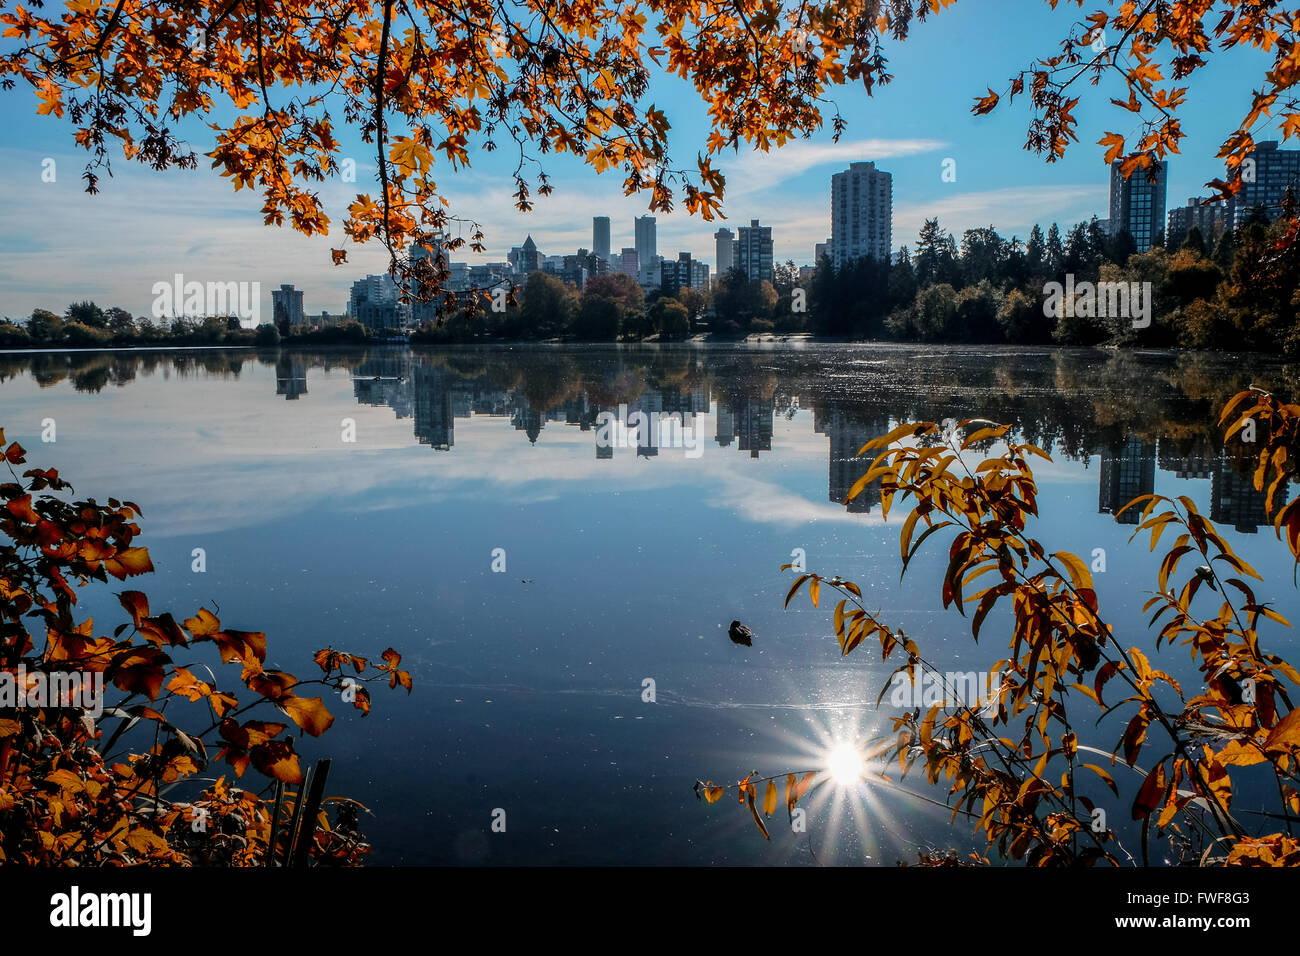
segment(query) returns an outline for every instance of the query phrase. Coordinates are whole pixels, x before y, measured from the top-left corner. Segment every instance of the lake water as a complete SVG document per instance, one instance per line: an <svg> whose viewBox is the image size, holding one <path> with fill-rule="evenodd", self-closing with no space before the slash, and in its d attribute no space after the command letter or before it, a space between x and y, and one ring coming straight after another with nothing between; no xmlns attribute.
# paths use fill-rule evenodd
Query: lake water
<svg viewBox="0 0 1300 956"><path fill-rule="evenodd" d="M802 596L783 611L792 553L802 548L810 569L854 579L883 619L902 625L943 670L983 671L1007 649L992 617L977 647L963 618L939 608L946 545L937 534L900 583L897 517L883 524L876 494L844 506L846 491L865 469L856 450L895 421L981 416L1008 423L1054 456L1039 468L1039 539L1087 557L1104 548L1107 572L1096 575L1103 609L1125 643L1153 646L1139 611L1154 583L1154 558L1111 513L1142 492L1191 495L1266 578L1259 591L1290 619L1300 613L1289 562L1263 518L1262 498L1214 439L1218 406L1246 384L1293 390L1292 370L1254 358L1015 350L822 345L803 347L537 347L412 351L394 347L312 353L206 351L0 355L0 428L28 448L31 465L57 467L81 495L136 500L157 574L131 582L178 616L215 602L227 626L268 632L269 664L307 676L312 652L328 644L373 658L395 646L416 682L413 695L376 688L369 718L335 701L336 726L322 738L298 741L304 755L333 757L330 791L362 800L375 864L895 863L924 847L976 849L967 822L897 789L826 787L809 805L806 833L790 833L781 814L767 843L734 798L710 807L694 797L691 784L822 766L828 746L886 732L893 710L873 704L890 669L870 645L841 660L826 601L818 611ZM682 415L683 428L600 444L602 411L625 423L634 412ZM101 634L124 619L111 588L91 602ZM1185 650L1158 652L1159 667L1192 679ZM1275 627L1262 634L1271 651L1293 650L1291 633ZM752 648L727 640L733 618L753 628ZM1123 724L1107 722L1092 742L1111 748ZM57 441L41 443L42 420L55 419ZM205 550L207 572L191 571L193 549ZM932 797L917 774L902 785ZM505 810L505 833L490 829L496 811Z"/></svg>

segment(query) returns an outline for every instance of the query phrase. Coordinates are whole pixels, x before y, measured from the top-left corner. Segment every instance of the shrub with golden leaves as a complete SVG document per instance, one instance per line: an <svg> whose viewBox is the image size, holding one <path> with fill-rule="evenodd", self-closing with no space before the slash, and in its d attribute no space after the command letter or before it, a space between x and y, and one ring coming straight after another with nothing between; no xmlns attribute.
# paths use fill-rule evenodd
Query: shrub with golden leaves
<svg viewBox="0 0 1300 956"><path fill-rule="evenodd" d="M27 454L17 442L7 445L0 430L0 451L12 480L0 484L0 672L12 681L42 681L60 691L0 712L0 861L55 865L204 864L266 865L273 831L288 832L273 813L291 814L299 792L282 790L302 784L304 776L288 727L319 737L335 720L313 687L342 691L365 716L371 704L363 682L379 680L411 689L410 673L399 669L400 655L390 648L369 678L366 659L327 648L314 657L323 675L307 681L266 667L266 635L225 627L215 613L204 608L180 623L169 613L154 613L144 592L126 589L117 596L129 619L108 635L97 632L93 619L76 615L79 588L139 576L154 570L147 548L138 545L140 507L129 501L68 500L71 487L54 469L15 471ZM309 853L319 863L357 864L367 849L356 827L356 803L335 798L333 819L322 809ZM197 781L213 762L224 762L239 779L250 769L278 784L281 799L272 804L250 790L234 788L223 775L202 790ZM220 661L216 672L202 664L176 664L177 651L199 651L210 644ZM98 715L87 697L98 681L118 698ZM236 669L247 695L218 687L217 671ZM168 712L202 713L199 729L182 730ZM187 789L196 796L186 802L174 795Z"/></svg>
<svg viewBox="0 0 1300 956"><path fill-rule="evenodd" d="M1110 828L1092 826L1098 785L1120 794L1115 778L1087 753L1133 768L1142 780L1131 800L1131 816L1139 825L1141 862L1149 863L1152 832L1168 837L1173 858L1201 865L1300 865L1298 843L1288 832L1259 832L1233 810L1233 775L1253 766L1272 777L1275 806L1254 817L1267 821L1300 819L1300 718L1287 689L1300 685L1300 673L1284 659L1263 649L1258 631L1262 620L1290 627L1246 582L1260 577L1187 497L1142 496L1122 508L1142 509L1135 535L1147 534L1151 550L1168 541L1145 612L1154 610L1155 646L1179 644L1191 650L1204 685L1190 695L1139 648L1121 646L1103 615L1088 566L1076 554L1053 550L1029 533L1029 521L1039 514L1031 457L1050 459L1044 450L1009 438L1010 427L972 419L950 434L931 422L905 424L870 442L859 452L878 451L867 473L850 489L849 500L878 480L885 516L898 500L912 502L899 537L904 572L928 537L946 529L951 537L941 601L964 615L972 604L971 631L976 640L990 611L1009 603L1012 619L1007 656L988 669L1002 676L989 701L973 706L952 692L944 703L896 716L891 737L875 752L896 760L904 775L919 763L930 784L946 784L953 817L965 812L997 853L1035 865L1118 865L1127 854ZM1300 498L1284 505L1280 498L1296 462L1300 408L1255 390L1239 393L1222 410L1227 440L1237 452L1254 454L1254 487L1267 493L1267 510L1294 560L1300 561ZM850 581L804 572L793 582L786 603L805 585L815 606L824 584L843 596L834 609L834 628L843 656L874 636L884 658L903 657L894 674L923 671L951 688L915 642L865 609L860 589ZM1081 744L1075 726L1103 718L1124 727L1111 753ZM971 465L972 454L1001 441L1007 450ZM756 773L738 785L752 812ZM726 789L708 784L702 794L715 803Z"/></svg>

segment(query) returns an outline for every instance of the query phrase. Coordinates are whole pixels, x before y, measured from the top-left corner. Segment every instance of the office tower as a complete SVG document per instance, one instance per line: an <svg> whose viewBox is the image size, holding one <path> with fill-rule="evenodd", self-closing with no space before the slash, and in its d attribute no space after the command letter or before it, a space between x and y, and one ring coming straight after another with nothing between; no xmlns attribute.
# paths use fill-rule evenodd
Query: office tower
<svg viewBox="0 0 1300 956"><path fill-rule="evenodd" d="M683 287L691 287L693 274L693 261L690 252L680 252L677 260L663 260L661 267L660 288L664 295L676 297Z"/></svg>
<svg viewBox="0 0 1300 956"><path fill-rule="evenodd" d="M709 287L709 266L705 263L694 259L691 264L691 274L689 283L691 287L701 292L707 291Z"/></svg>
<svg viewBox="0 0 1300 956"><path fill-rule="evenodd" d="M629 248L625 247L621 249L618 272L619 271L636 279L639 272L639 257L635 248Z"/></svg>
<svg viewBox="0 0 1300 956"><path fill-rule="evenodd" d="M1222 234L1230 215L1229 204L1223 201L1211 203L1200 197L1188 198L1186 206L1171 208L1167 215L1166 248L1180 246L1192 228L1197 228L1207 246L1211 246Z"/></svg>
<svg viewBox="0 0 1300 956"><path fill-rule="evenodd" d="M1270 221L1276 219L1280 213L1286 190L1290 188L1300 197L1300 150L1282 150L1277 141L1265 141L1257 144L1243 161L1241 190L1233 199L1233 228L1242 224L1256 208L1262 209Z"/></svg>
<svg viewBox="0 0 1300 956"><path fill-rule="evenodd" d="M367 276L353 283L349 302L348 315L370 329L396 329L405 325L410 315L409 304L401 304L397 284L389 274Z"/></svg>
<svg viewBox="0 0 1300 956"><path fill-rule="evenodd" d="M634 219L634 244L639 260L640 267L644 269L647 264L656 256L656 218L652 216L643 216Z"/></svg>
<svg viewBox="0 0 1300 956"><path fill-rule="evenodd" d="M1157 162L1153 170L1135 169L1127 180L1121 172L1122 162L1117 160L1111 165L1109 230L1113 235L1125 230L1131 235L1138 252L1146 251L1158 242L1166 223L1167 162Z"/></svg>
<svg viewBox="0 0 1300 956"><path fill-rule="evenodd" d="M611 251L610 240L610 217L599 216L593 218L593 253L605 260L609 260Z"/></svg>
<svg viewBox="0 0 1300 956"><path fill-rule="evenodd" d="M410 280L408 284L412 300L410 304L413 321L418 322L437 320L440 286L436 279L439 271L450 268L449 258L444 249L445 236L439 233L417 237L411 246L409 256ZM456 288L449 281L447 288Z"/></svg>
<svg viewBox="0 0 1300 956"><path fill-rule="evenodd" d="M1124 441L1118 454L1111 455L1108 449L1100 449L1101 461L1099 488L1099 513L1115 514L1136 498L1154 492L1156 449L1154 442L1146 442L1135 436L1131 436ZM1138 524L1142 512L1140 506L1125 511L1117 520L1123 524Z"/></svg>
<svg viewBox="0 0 1300 956"><path fill-rule="evenodd" d="M881 263L889 261L892 238L892 174L876 168L874 162L854 162L847 170L833 175L831 183L831 218L832 234L828 241L830 257L836 270L858 259L870 257Z"/></svg>
<svg viewBox="0 0 1300 956"><path fill-rule="evenodd" d="M715 271L717 276L724 276L734 266L735 237L731 230L721 227L714 235L715 241Z"/></svg>
<svg viewBox="0 0 1300 956"><path fill-rule="evenodd" d="M664 260L662 256L655 255L647 259L639 258L638 284L648 290L661 287L662 278L662 267Z"/></svg>
<svg viewBox="0 0 1300 956"><path fill-rule="evenodd" d="M518 257L518 263L516 267L519 272L525 275L541 270L543 257L529 234L528 235Z"/></svg>
<svg viewBox="0 0 1300 956"><path fill-rule="evenodd" d="M813 266L819 265L823 257L830 258L832 254L832 241L829 237L825 242L815 244Z"/></svg>
<svg viewBox="0 0 1300 956"><path fill-rule="evenodd" d="M299 326L304 324L303 292L295 289L292 284L282 284L279 289L271 291L274 318L275 324L279 325L286 322L290 326Z"/></svg>
<svg viewBox="0 0 1300 956"><path fill-rule="evenodd" d="M743 226L739 227L736 245L736 258L735 265L742 269L751 281L767 280L771 281L773 277L773 244L771 227L761 226L759 220L753 219L749 227Z"/></svg>

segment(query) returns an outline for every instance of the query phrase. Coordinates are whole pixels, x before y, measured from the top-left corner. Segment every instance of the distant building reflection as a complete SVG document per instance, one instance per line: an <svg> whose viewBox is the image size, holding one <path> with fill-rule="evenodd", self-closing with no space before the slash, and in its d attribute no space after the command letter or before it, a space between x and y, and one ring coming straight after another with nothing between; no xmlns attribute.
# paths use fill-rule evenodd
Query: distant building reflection
<svg viewBox="0 0 1300 956"><path fill-rule="evenodd" d="M526 384L503 388L484 373L474 377L396 350L368 356L354 371L353 390L358 403L391 408L398 419L413 417L414 438L437 451L450 451L455 445L455 420L476 417L503 418L535 445L548 425L561 425L592 433L596 460L614 460L620 448L642 460L656 460L668 447L682 447L673 437L678 428L695 436L696 427L707 427L699 416L713 413L714 441L719 448L734 447L753 458L772 450L777 405L789 405L788 418L796 414L797 402L790 394L776 398L735 388L711 391L708 385L646 382L625 401L595 400L586 392L555 387L555 405L535 407ZM1133 499L1156 492L1156 469L1178 478L1210 481L1210 519L1249 534L1267 522L1264 493L1254 489L1251 475L1206 434L1155 441L1132 434L1095 448L1101 459L1098 493L1098 513L1115 515ZM892 417L884 405L812 401L813 430L828 439L827 499L844 505L854 483L865 473L874 455L857 455L866 442L887 431ZM288 354L277 359L277 393L291 400L307 393L305 365ZM879 483L872 483L846 506L851 513L868 513L882 501ZM600 421L616 421L627 443L601 441ZM1141 508L1131 508L1116 519L1127 526L1141 523Z"/></svg>
<svg viewBox="0 0 1300 956"><path fill-rule="evenodd" d="M282 395L288 400L295 400L307 393L306 364L291 353L281 353L277 360L276 369L277 395Z"/></svg>
<svg viewBox="0 0 1300 956"><path fill-rule="evenodd" d="M1156 445L1131 435L1123 442L1118 451L1101 450L1101 459L1098 513L1116 514L1135 498L1154 493L1156 462ZM1117 520L1123 524L1139 524L1142 508L1131 508L1118 515Z"/></svg>
<svg viewBox="0 0 1300 956"><path fill-rule="evenodd" d="M1225 455L1219 461L1211 477L1211 502L1210 517L1215 523L1230 524L1240 533L1255 533L1258 527L1269 523L1265 508L1267 498L1266 491L1255 491L1252 474L1239 472L1233 459ZM1285 501L1285 487L1279 491Z"/></svg>
<svg viewBox="0 0 1300 956"><path fill-rule="evenodd" d="M1155 443L1129 435L1116 451L1103 446L1100 450L1099 512L1114 514L1135 498L1155 492L1155 474L1157 460L1160 471L1170 473L1177 479L1207 479L1211 482L1209 518L1217 524L1231 524L1239 533L1255 533L1258 527L1269 523L1265 508L1267 493L1255 490L1249 462L1239 462L1203 434L1184 444L1164 438ZM1141 522L1141 507L1133 507L1117 518L1120 523L1134 525Z"/></svg>
<svg viewBox="0 0 1300 956"><path fill-rule="evenodd" d="M853 415L842 408L819 406L814 408L814 431L829 438L828 489L828 501L844 504L854 483L866 472L875 455L858 456L859 450L870 440L887 432L889 419L883 412ZM871 482L848 505L848 511L855 513L869 513L872 507L882 502L879 482Z"/></svg>
<svg viewBox="0 0 1300 956"><path fill-rule="evenodd" d="M764 399L745 393L734 393L718 399L718 411L716 425L716 442L723 447L729 446L732 439L737 439L739 451L748 453L751 458L758 458L760 452L771 451L774 427L774 401L770 398Z"/></svg>

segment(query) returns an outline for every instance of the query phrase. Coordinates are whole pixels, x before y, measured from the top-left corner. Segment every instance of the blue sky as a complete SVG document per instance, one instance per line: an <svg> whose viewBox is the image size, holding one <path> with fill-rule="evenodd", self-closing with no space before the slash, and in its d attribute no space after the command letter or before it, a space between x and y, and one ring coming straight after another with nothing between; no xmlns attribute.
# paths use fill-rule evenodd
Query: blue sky
<svg viewBox="0 0 1300 956"><path fill-rule="evenodd" d="M888 49L894 82L869 97L859 88L843 87L834 96L850 126L837 145L827 129L777 151L724 156L718 163L729 179L725 223L709 223L680 211L659 216L659 254L688 251L713 264L713 231L759 219L773 228L776 257L806 265L829 230L829 178L853 160L872 160L893 174L894 246L912 243L923 218L936 215L951 232L993 223L1005 235L1026 235L1034 222L1067 224L1107 212L1107 173L1097 141L1106 130L1136 134L1132 115L1108 104L1119 88L1081 88L1079 142L1055 165L1021 148L1030 116L1021 99L984 117L972 117L969 105L990 86L1000 91L1011 73L1053 50L1081 12L1069 5L1052 10L1044 0L1001 0L995 5L962 0ZM81 297L147 314L154 284L179 272L198 281L260 281L268 312L270 288L287 281L304 290L307 311L341 311L354 278L387 268L381 249L349 247L349 264L332 267L328 250L345 242L339 228L347 202L359 191L373 191L369 148L343 130L344 154L357 160L357 183L326 183L320 191L335 227L330 236L313 238L262 225L257 194L235 193L201 161L199 171L158 173L120 159L96 197L82 192L83 155L72 144L70 123L37 115L30 90L0 93L0 119L6 132L0 156L0 315L25 316L36 306L59 310ZM499 261L530 232L546 255L591 246L591 216L611 216L613 250L632 245L632 218L647 212L642 199L623 197L620 173L599 176L570 157L548 157L545 165L556 191L527 214L516 213L511 198L514 156L477 152L471 169L437 176L455 212L483 224L489 253L462 256L471 261ZM1193 82L1181 118L1187 138L1169 170L1169 203L1179 205L1223 172L1214 154L1243 112L1269 61L1264 53L1217 54ZM649 98L666 111L673 126L670 143L676 163L689 166L707 136L707 116L688 83L664 76L652 86ZM187 133L200 154L207 148L203 127L195 123ZM56 160L56 182L42 182L42 160ZM956 160L956 182L942 182L942 162ZM1256 139L1278 138L1274 129L1258 128Z"/></svg>

